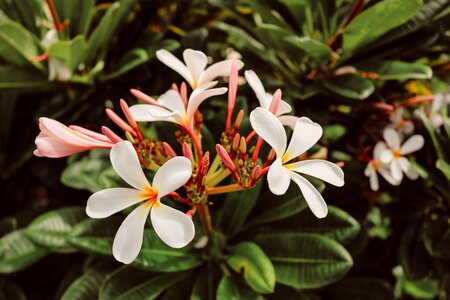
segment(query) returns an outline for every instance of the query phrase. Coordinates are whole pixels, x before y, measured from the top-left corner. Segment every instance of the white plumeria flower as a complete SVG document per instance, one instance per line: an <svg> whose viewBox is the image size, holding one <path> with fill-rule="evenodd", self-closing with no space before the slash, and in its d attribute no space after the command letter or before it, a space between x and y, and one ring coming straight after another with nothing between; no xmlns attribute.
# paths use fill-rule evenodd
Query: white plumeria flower
<svg viewBox="0 0 450 300"><path fill-rule="evenodd" d="M262 83L256 73L252 70L247 70L244 74L247 81L253 90L262 108L269 110L273 99L273 95L266 92L264 87ZM292 111L291 107L286 101L281 100L279 107L275 115L276 115L283 125L288 126L294 129L298 117L294 116L290 116L284 115Z"/></svg>
<svg viewBox="0 0 450 300"><path fill-rule="evenodd" d="M54 58L50 57L48 58L49 74L49 80L51 81L56 80L67 81L72 75L71 71L60 61ZM47 32L41 43L44 48L47 49L54 43L59 41L58 35L56 29L52 29Z"/></svg>
<svg viewBox="0 0 450 300"><path fill-rule="evenodd" d="M383 134L384 139L389 147L389 149L385 149L381 152L380 157L381 162L389 165L393 179L400 182L403 178L403 171L407 177L413 180L418 178L417 172L413 170L408 159L404 157L404 156L412 153L422 148L424 144L424 138L420 135L413 135L401 145L401 139L398 132L391 128L385 128Z"/></svg>
<svg viewBox="0 0 450 300"><path fill-rule="evenodd" d="M412 133L414 130L414 125L412 121L407 120L403 119L403 114L404 110L403 107L399 107L397 108L396 108L392 115L390 117L391 124L389 127L397 129L398 131L403 133L408 134Z"/></svg>
<svg viewBox="0 0 450 300"><path fill-rule="evenodd" d="M220 95L226 93L227 88L223 87L219 88L211 88L217 84L217 81L207 83L192 92L186 106L178 92L174 90L169 90L160 97L155 105L147 104L140 104L131 106L130 110L135 120L139 122L166 121L175 123L188 129L192 127L195 113L201 103L205 100L213 96Z"/></svg>
<svg viewBox="0 0 450 300"><path fill-rule="evenodd" d="M166 50L163 49L156 52L156 56L159 60L182 76L190 85L193 90L220 77L229 76L231 71L231 64L236 61L240 70L244 65L242 61L234 59L225 60L214 64L207 68L206 68L208 61L207 57L203 52L191 49L184 50L183 55L184 63L182 62L172 54Z"/></svg>
<svg viewBox="0 0 450 300"><path fill-rule="evenodd" d="M292 179L298 185L308 205L315 216L319 218L325 217L328 211L327 206L322 196L311 183L298 173L309 175L320 179L336 186L342 186L344 183L344 174L340 167L326 160L314 159L291 163L288 162L297 157L312 147L320 138L322 134L322 128L319 124L312 122L309 118L303 117L297 120L289 145L287 147L287 137L283 126L276 116L275 116L267 110L262 108L256 108L250 115L250 121L253 128L259 136L267 142L274 150L276 154L276 159L269 168L267 179L268 179L269 188L275 195L281 195L286 192Z"/></svg>
<svg viewBox="0 0 450 300"><path fill-rule="evenodd" d="M364 172L365 176L369 177L370 186L373 191L378 191L379 187L379 183L378 179L377 172L387 181L392 185L396 186L400 184L400 181L395 180L390 173L388 165L382 163L380 159L381 154L387 147L384 142L378 142L375 146L373 150L373 158L368 164Z"/></svg>
<svg viewBox="0 0 450 300"><path fill-rule="evenodd" d="M111 162L113 167L123 180L134 188L111 188L94 193L88 200L86 210L87 215L92 218L104 218L138 203L142 203L127 216L117 231L113 244L113 256L119 261L129 265L138 255L142 246L144 228L149 212L154 230L164 243L173 248L180 248L185 246L194 239L195 231L194 224L189 216L160 202L161 198L184 185L191 178L192 169L190 160L184 157L176 157L169 160L159 168L154 177L152 186L148 181L142 169L137 155L131 143L126 140L115 144L112 148L110 155Z"/></svg>
<svg viewBox="0 0 450 300"><path fill-rule="evenodd" d="M431 123L435 128L439 128L444 123L444 119L442 115L440 113L441 108L448 102L450 102L450 98L447 93L442 93L434 96L434 99L431 105L430 111L428 117Z"/></svg>

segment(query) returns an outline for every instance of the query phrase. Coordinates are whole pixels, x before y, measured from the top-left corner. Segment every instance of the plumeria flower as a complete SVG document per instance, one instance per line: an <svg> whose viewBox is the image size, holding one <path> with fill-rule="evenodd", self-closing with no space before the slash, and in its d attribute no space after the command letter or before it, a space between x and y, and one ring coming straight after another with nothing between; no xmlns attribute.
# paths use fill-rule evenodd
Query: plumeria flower
<svg viewBox="0 0 450 300"><path fill-rule="evenodd" d="M217 81L207 83L192 92L189 98L187 105L185 105L179 93L172 89L161 95L154 105L150 104L139 104L130 107L130 110L135 120L139 122L164 121L172 122L188 129L192 128L194 115L201 103L205 100L213 96L220 95L226 93L227 88L223 87L219 88L211 88L217 84Z"/></svg>
<svg viewBox="0 0 450 300"><path fill-rule="evenodd" d="M401 145L401 139L398 132L391 128L386 128L383 133L383 136L390 149L385 149L381 152L380 157L381 162L389 165L393 179L400 182L403 178L403 171L407 177L413 180L418 179L418 174L414 171L409 162L404 156L412 153L422 148L424 144L424 138L420 135L413 135Z"/></svg>
<svg viewBox="0 0 450 300"><path fill-rule="evenodd" d="M264 86L255 72L251 70L247 70L244 74L247 81L255 93L258 100L262 108L269 110L273 99L273 95L266 92ZM281 100L280 104L277 111L275 115L276 115L283 125L291 127L293 129L295 126L298 117L294 116L290 116L284 115L292 111L291 107L286 101Z"/></svg>
<svg viewBox="0 0 450 300"><path fill-rule="evenodd" d="M311 121L309 118L303 117L297 120L289 145L287 147L287 138L286 133L282 124L277 117L264 108L256 108L250 115L250 121L253 128L259 136L267 142L274 150L276 154L276 159L269 168L267 179L268 179L269 188L275 195L281 195L286 192L292 179L298 185L309 207L316 217L321 218L325 217L328 211L327 206L322 196L311 183L299 174L304 174L318 178L336 186L342 186L344 183L344 175L342 170L337 165L325 160L315 159L300 161L301 162L288 163L293 159L304 153L314 145L320 138L322 134L322 129L320 125Z"/></svg>
<svg viewBox="0 0 450 300"><path fill-rule="evenodd" d="M85 151L96 148L109 148L113 147L114 143L104 135L76 126L70 128L55 120L43 117L39 118L39 127L41 131L35 140L35 143L37 148L34 152L34 155L41 157L58 158L67 156Z"/></svg>
<svg viewBox="0 0 450 300"><path fill-rule="evenodd" d="M377 172L387 181L391 184L395 186L399 185L400 181L395 180L390 173L388 166L382 163L380 159L381 154L387 147L384 142L378 142L375 146L373 150L373 158L368 164L364 172L365 176L369 177L370 186L373 191L378 191L379 187L379 183L378 179Z"/></svg>
<svg viewBox="0 0 450 300"><path fill-rule="evenodd" d="M234 59L225 60L214 64L207 68L206 68L208 61L207 57L203 52L191 49L184 50L183 55L184 63L182 62L172 54L166 50L157 50L156 55L159 60L182 76L190 85L192 89L196 89L214 80L219 77L229 76L231 68L231 65L235 60L238 64L238 68L241 69L244 65L242 61Z"/></svg>
<svg viewBox="0 0 450 300"><path fill-rule="evenodd" d="M391 125L388 127L397 129L398 131L403 133L408 134L412 133L414 130L414 125L412 121L407 120L403 119L403 115L404 111L403 107L399 107L397 108L396 108L392 115L390 117Z"/></svg>
<svg viewBox="0 0 450 300"><path fill-rule="evenodd" d="M428 117L431 123L435 128L439 128L444 123L444 119L440 113L441 108L448 102L450 101L450 97L446 93L442 93L434 96L434 99L431 105L430 111L428 115Z"/></svg>
<svg viewBox="0 0 450 300"><path fill-rule="evenodd" d="M112 166L122 179L134 188L111 188L94 193L88 200L86 210L87 215L92 218L104 218L129 207L141 202L125 219L117 231L113 244L113 255L119 261L129 265L138 255L142 246L144 229L147 217L149 213L154 230L164 243L173 248L180 248L185 246L194 238L195 232L194 225L190 217L183 213L162 203L161 198L184 185L191 178L192 169L190 160L184 157L174 157L161 166L154 177L152 186L145 176L134 148L130 142L125 141L115 144L111 151L110 156Z"/></svg>
<svg viewBox="0 0 450 300"><path fill-rule="evenodd" d="M48 58L49 74L49 80L51 81L55 80L66 81L72 77L72 73L62 62L54 58L50 57ZM44 49L48 49L52 44L59 41L58 35L56 29L50 29L47 33L41 42L41 44Z"/></svg>

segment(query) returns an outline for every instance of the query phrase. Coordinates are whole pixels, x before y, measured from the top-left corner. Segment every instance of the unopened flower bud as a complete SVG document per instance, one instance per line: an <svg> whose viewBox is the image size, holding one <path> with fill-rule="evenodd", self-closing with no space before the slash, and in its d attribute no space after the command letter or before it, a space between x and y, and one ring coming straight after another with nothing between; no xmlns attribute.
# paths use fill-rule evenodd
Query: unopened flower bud
<svg viewBox="0 0 450 300"><path fill-rule="evenodd" d="M148 95L136 89L131 89L130 92L137 98L149 104L155 105L156 103L157 105L157 101Z"/></svg>
<svg viewBox="0 0 450 300"><path fill-rule="evenodd" d="M133 128L132 128L111 109L107 108L106 111L106 113L111 120L118 126L123 130L129 132L135 136L137 136L137 135Z"/></svg>
<svg viewBox="0 0 450 300"><path fill-rule="evenodd" d="M239 145L239 149L241 153L246 153L247 148L246 147L246 141L244 137L241 137Z"/></svg>
<svg viewBox="0 0 450 300"><path fill-rule="evenodd" d="M134 130L135 129L137 128L137 124L130 110L128 105L124 99L121 99L120 101L120 105L125 116L128 122Z"/></svg>
<svg viewBox="0 0 450 300"><path fill-rule="evenodd" d="M182 147L183 155L187 158L192 161L192 156L190 148L188 144L187 143L183 143Z"/></svg>
<svg viewBox="0 0 450 300"><path fill-rule="evenodd" d="M280 105L281 101L281 99L282 93L280 89L277 89L275 93L273 95L272 101L270 106L268 110L274 114L276 114Z"/></svg>
<svg viewBox="0 0 450 300"><path fill-rule="evenodd" d="M177 156L175 152L171 146L166 142L162 142L162 145L165 153L168 158L172 158Z"/></svg>
<svg viewBox="0 0 450 300"><path fill-rule="evenodd" d="M234 130L237 131L241 124L243 119L244 114L244 110L242 109L241 109L236 117L234 126Z"/></svg>
<svg viewBox="0 0 450 300"><path fill-rule="evenodd" d="M239 145L240 139L240 135L238 134L237 133L234 137L232 146L232 150L235 151L236 151Z"/></svg>
<svg viewBox="0 0 450 300"><path fill-rule="evenodd" d="M108 137L111 141L115 143L123 141L123 139L121 138L110 129L108 127L104 126L101 127L103 128L101 128L104 135Z"/></svg>
<svg viewBox="0 0 450 300"><path fill-rule="evenodd" d="M251 176L252 180L258 180L260 176L261 171L261 167L258 165L256 165L253 169L251 173Z"/></svg>
<svg viewBox="0 0 450 300"><path fill-rule="evenodd" d="M223 163L226 167L227 168L232 171L235 170L235 167L233 162L231 158L223 146L219 144L216 145L216 150Z"/></svg>

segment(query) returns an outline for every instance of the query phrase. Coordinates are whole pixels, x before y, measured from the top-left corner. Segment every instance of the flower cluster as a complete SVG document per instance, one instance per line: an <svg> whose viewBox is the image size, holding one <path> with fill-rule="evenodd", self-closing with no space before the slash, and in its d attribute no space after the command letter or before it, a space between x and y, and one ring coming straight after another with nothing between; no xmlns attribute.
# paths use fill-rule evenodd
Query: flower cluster
<svg viewBox="0 0 450 300"><path fill-rule="evenodd" d="M315 177L336 186L344 185L344 173L338 165L323 159L313 158L307 153L322 137L322 127L308 118L289 115L293 108L283 100L281 90L277 90L272 94L267 93L256 73L250 70L245 71L245 78L254 91L259 104L249 115L252 132L243 132L240 127L245 114L243 110L235 112L235 103L238 86L238 71L244 66L240 60L230 59L216 63L207 68L207 56L199 51L188 49L183 52L184 63L166 50L157 51L157 58L182 76L188 82L175 85L156 99L136 89L130 91L141 103L130 106L123 100L119 101L125 119L110 109L106 110L108 117L125 132L125 140L108 128L102 126L102 134L77 126L66 126L54 120L43 118L39 121L41 132L36 139L35 155L55 158L69 155L96 148L110 148L110 160L115 171L130 187L112 188L96 192L88 199L86 213L93 218L104 218L130 207L135 207L125 219L118 230L113 243L113 254L116 259L129 265L138 255L142 246L145 223L149 214L153 229L163 242L174 248L184 247L195 238L194 214L198 213L206 237L213 231L207 196L253 188L266 174L270 191L278 196L286 193L291 181L297 185L313 214L320 219L327 215L327 206L322 196L304 175ZM228 106L224 129L217 144L215 158L210 162L210 153L203 149L201 128L203 120L199 106L208 99L225 94L228 90ZM388 148L384 146L378 159L389 165L394 178L392 182L397 182L399 168L410 175L410 169L402 156L415 150L408 141L400 148L400 141L388 133L387 140L392 155L388 156ZM162 122L172 122L179 128L174 134L183 151L179 155L168 141L158 141L144 135L140 122ZM170 201L178 202L186 207L186 212L173 208ZM229 87L216 87L222 77L228 77ZM143 169L154 172L153 182L149 182ZM379 169L374 162L372 169L387 175L387 166ZM261 151L265 144L270 147L269 152ZM289 144L287 132L293 129Z"/></svg>

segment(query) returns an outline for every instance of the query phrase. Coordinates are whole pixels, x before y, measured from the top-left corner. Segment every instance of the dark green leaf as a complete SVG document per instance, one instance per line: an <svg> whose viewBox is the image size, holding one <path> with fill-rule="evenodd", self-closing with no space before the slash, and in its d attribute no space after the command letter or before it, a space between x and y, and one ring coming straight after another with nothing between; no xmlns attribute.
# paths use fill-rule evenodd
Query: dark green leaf
<svg viewBox="0 0 450 300"><path fill-rule="evenodd" d="M263 300L264 298L260 295L257 294L253 291L240 282L238 282L229 276L223 276L219 284L217 291L217 295L216 300L238 300L242 299L249 300Z"/></svg>
<svg viewBox="0 0 450 300"><path fill-rule="evenodd" d="M336 281L343 277L353 265L352 259L349 253L339 244L333 240L328 238L313 234L291 233L271 234L262 234L255 237L254 241L261 246L272 262L275 268L277 282L296 288L306 289L311 288L318 288Z"/></svg>
<svg viewBox="0 0 450 300"><path fill-rule="evenodd" d="M441 159L438 159L436 162L436 166L446 177L449 182L450 180L450 164L448 164L445 160Z"/></svg>
<svg viewBox="0 0 450 300"><path fill-rule="evenodd" d="M78 36L72 40L66 41L59 41L51 44L47 50L49 57L57 59L63 63L70 71L74 71L77 67L83 61L86 49L86 43L83 36Z"/></svg>
<svg viewBox="0 0 450 300"><path fill-rule="evenodd" d="M447 216L441 216L433 215L424 222L422 230L422 236L424 240L426 248L431 255L437 257L446 259L450 259L450 251L449 253L450 245L450 218Z"/></svg>
<svg viewBox="0 0 450 300"><path fill-rule="evenodd" d="M236 245L231 249L231 253L227 260L227 264L235 271L242 274L246 282L252 289L258 293L272 293L274 290L276 276L274 268L270 260L262 250L260 247L253 243L249 242L244 242Z"/></svg>
<svg viewBox="0 0 450 300"><path fill-rule="evenodd" d="M103 77L102 80L109 80L120 76L131 70L148 61L150 57L144 49L140 48L136 48L126 53L119 63L116 69L111 73Z"/></svg>
<svg viewBox="0 0 450 300"><path fill-rule="evenodd" d="M347 74L329 78L326 78L323 82L324 86L331 91L339 95L349 98L362 100L370 96L373 92L375 88L373 84L370 80L365 79L355 74L349 73L351 74Z"/></svg>
<svg viewBox="0 0 450 300"><path fill-rule="evenodd" d="M375 62L358 66L357 69L363 71L377 73L380 77L381 80L389 80L424 79L430 79L432 76L432 69L425 65L418 63L410 63L399 61L379 61Z"/></svg>
<svg viewBox="0 0 450 300"><path fill-rule="evenodd" d="M314 59L323 64L326 63L331 53L331 51L329 47L323 43L320 42L309 37L288 36L288 37L284 38L290 43L306 52L308 56L312 57Z"/></svg>
<svg viewBox="0 0 450 300"><path fill-rule="evenodd" d="M58 88L56 84L49 82L46 75L33 70L26 70L11 66L0 66L0 90L30 90L34 91L39 90L52 90Z"/></svg>
<svg viewBox="0 0 450 300"><path fill-rule="evenodd" d="M357 300L362 299L367 300L390 299L394 299L393 290L389 283L381 279L370 277L350 277L342 280L337 283L330 286L326 288L326 294L329 299L344 300Z"/></svg>

